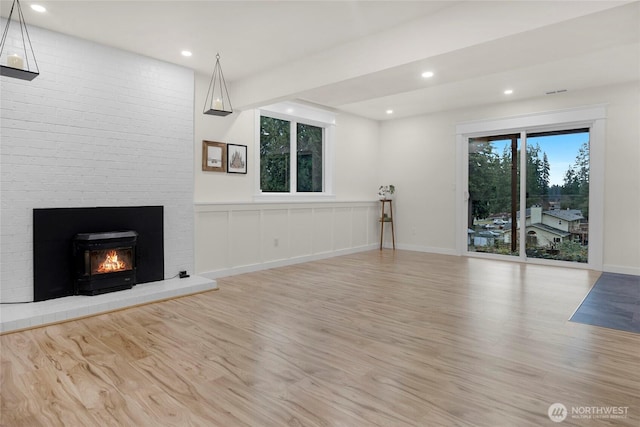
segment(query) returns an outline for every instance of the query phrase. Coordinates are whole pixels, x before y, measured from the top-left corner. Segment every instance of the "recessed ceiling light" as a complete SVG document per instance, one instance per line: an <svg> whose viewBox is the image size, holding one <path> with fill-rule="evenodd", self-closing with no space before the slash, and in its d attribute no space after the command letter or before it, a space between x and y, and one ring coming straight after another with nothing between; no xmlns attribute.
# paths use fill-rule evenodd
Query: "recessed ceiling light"
<svg viewBox="0 0 640 427"><path fill-rule="evenodd" d="M181 50L181 54L186 57L190 57L192 56L192 52L187 50L183 50L182 52Z"/></svg>
<svg viewBox="0 0 640 427"><path fill-rule="evenodd" d="M504 91L504 94L506 95L510 95L514 92L513 91L512 89L508 89Z"/></svg>
<svg viewBox="0 0 640 427"><path fill-rule="evenodd" d="M393 110L392 109L388 109L387 111L386 109L386 114L391 115L389 114L393 114Z"/></svg>
<svg viewBox="0 0 640 427"><path fill-rule="evenodd" d="M36 4L33 4L29 7L31 7L31 9L37 12L43 13L46 12L46 8L40 5Z"/></svg>
<svg viewBox="0 0 640 427"><path fill-rule="evenodd" d="M424 72L420 75L424 78L430 78L434 76L434 72L430 71L425 71L427 72Z"/></svg>
<svg viewBox="0 0 640 427"><path fill-rule="evenodd" d="M294 109L292 108L287 108L286 112L289 114L292 114L294 111Z"/></svg>

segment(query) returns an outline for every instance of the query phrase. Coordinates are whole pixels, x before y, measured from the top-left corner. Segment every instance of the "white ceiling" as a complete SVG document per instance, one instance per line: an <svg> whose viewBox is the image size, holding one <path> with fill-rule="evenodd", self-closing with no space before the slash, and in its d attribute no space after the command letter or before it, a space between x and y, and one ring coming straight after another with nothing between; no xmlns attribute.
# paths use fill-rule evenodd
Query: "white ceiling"
<svg viewBox="0 0 640 427"><path fill-rule="evenodd" d="M35 25L192 68L203 75L210 75L218 51L233 101L235 89L242 101L240 107L272 101L277 97L296 98L375 119L382 120L455 108L541 96L546 92L559 89L576 90L640 79L639 2L599 2L587 1L555 2L523 1L517 2L393 1L107 1L21 0L26 23ZM1 16L8 16L12 1L0 0ZM43 4L48 12L39 15L28 7L33 3ZM425 80L419 76L427 68L437 72L433 79ZM193 56L187 59L179 54L182 49L192 50ZM501 92L508 87L514 89L514 95L506 98ZM438 31L438 37L425 37L429 30ZM386 109L394 109L392 117L385 113ZM262 97L250 94L264 91Z"/></svg>

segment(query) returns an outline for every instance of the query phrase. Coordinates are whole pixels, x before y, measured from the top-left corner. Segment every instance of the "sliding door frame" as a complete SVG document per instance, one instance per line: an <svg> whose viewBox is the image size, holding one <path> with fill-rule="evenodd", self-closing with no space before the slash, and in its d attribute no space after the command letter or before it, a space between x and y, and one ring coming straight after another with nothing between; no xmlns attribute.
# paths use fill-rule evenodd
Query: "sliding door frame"
<svg viewBox="0 0 640 427"><path fill-rule="evenodd" d="M538 113L511 117L461 123L456 126L456 162L457 166L456 183L456 250L459 255L525 262L548 265L557 265L602 271L603 261L604 187L605 141L606 109L604 105L596 105L587 107ZM540 259L527 257L525 249L526 239L526 227L519 227L519 256L506 256L468 251L466 230L468 222L468 144L470 138L519 133L521 142L520 153L526 153L526 137L527 133L575 129L576 128L588 128L590 133L589 148L590 153L589 200L589 239L588 262L584 263ZM526 156L520 156L520 189L526 189ZM520 191L520 217L525 219L526 201L526 191Z"/></svg>

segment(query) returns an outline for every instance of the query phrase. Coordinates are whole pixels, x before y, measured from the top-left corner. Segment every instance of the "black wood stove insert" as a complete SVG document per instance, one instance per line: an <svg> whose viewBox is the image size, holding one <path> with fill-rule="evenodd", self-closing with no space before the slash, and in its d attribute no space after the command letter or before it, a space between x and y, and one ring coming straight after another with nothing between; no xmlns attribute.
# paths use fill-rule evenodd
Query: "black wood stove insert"
<svg viewBox="0 0 640 427"><path fill-rule="evenodd" d="M33 222L34 302L79 294L96 294L156 281L164 280L164 215L162 206L134 206L130 207L94 207L33 209ZM124 268L121 263L130 261L131 266ZM110 267L116 271L104 272L106 267ZM100 264L110 258L100 271ZM133 236L127 229L138 234ZM116 250L115 257L110 252Z"/></svg>
<svg viewBox="0 0 640 427"><path fill-rule="evenodd" d="M138 233L134 231L121 231L119 232L83 233L76 234L73 240L73 254L75 270L74 288L75 294L88 295L94 295L132 288L136 283L136 250Z"/></svg>

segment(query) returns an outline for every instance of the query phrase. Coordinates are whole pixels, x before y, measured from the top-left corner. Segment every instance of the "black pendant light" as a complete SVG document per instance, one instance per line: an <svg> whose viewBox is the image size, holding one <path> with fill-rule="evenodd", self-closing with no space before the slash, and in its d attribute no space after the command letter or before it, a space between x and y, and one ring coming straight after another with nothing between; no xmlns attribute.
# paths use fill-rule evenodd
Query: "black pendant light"
<svg viewBox="0 0 640 427"><path fill-rule="evenodd" d="M205 114L217 116L227 116L233 112L226 84L220 64L220 55L216 54L216 62L211 79L204 107L203 113Z"/></svg>
<svg viewBox="0 0 640 427"><path fill-rule="evenodd" d="M0 45L0 75L30 81L39 75L39 69L36 61L28 31L19 0L14 0L13 4L4 29ZM11 24L16 21L18 21L21 40L16 35L12 52L5 52L7 38ZM18 41L21 41L21 47L18 45ZM16 12L17 17L12 16Z"/></svg>

